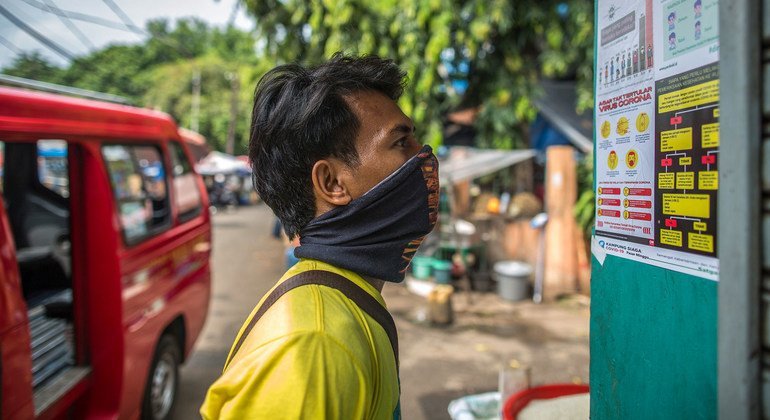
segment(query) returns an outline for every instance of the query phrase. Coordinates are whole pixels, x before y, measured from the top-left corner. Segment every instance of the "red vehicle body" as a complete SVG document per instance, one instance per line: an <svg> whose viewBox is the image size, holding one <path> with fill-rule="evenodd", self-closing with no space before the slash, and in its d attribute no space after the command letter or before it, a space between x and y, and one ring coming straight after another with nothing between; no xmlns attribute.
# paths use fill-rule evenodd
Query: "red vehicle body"
<svg viewBox="0 0 770 420"><path fill-rule="evenodd" d="M178 365L187 357L206 319L210 292L210 256L211 232L208 200L202 180L192 169L192 158L172 119L163 113L104 102L0 87L0 140L4 157L0 218L0 370L2 377L0 419L60 418L169 418L178 382Z"/></svg>

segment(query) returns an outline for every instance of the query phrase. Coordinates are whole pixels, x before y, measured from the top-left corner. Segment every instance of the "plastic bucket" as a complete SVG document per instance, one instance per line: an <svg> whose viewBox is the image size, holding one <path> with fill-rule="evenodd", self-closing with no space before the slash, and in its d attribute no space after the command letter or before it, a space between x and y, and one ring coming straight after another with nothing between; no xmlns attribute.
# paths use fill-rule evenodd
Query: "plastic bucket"
<svg viewBox="0 0 770 420"><path fill-rule="evenodd" d="M499 295L506 300L517 301L531 297L529 279L533 268L528 264L517 261L502 261L495 264L493 269L497 282Z"/></svg>
<svg viewBox="0 0 770 420"><path fill-rule="evenodd" d="M452 263L448 261L440 260L435 260L433 266L435 282L439 284L447 284L451 283L451 275Z"/></svg>
<svg viewBox="0 0 770 420"><path fill-rule="evenodd" d="M588 385L580 384L581 385L571 384L553 384L549 385L543 385L523 390L511 396L504 403L503 410L503 420L515 420L520 412L531 402L535 400L539 400L552 399L565 396L589 393L590 389Z"/></svg>
<svg viewBox="0 0 770 420"><path fill-rule="evenodd" d="M413 276L418 279L427 279L431 276L433 267L434 259L429 257L415 256L412 260L411 264Z"/></svg>

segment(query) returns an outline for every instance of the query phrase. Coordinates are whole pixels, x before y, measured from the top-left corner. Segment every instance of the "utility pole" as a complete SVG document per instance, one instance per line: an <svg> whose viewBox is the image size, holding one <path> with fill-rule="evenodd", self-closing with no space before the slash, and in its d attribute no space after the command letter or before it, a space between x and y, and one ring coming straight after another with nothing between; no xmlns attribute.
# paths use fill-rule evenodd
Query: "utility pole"
<svg viewBox="0 0 770 420"><path fill-rule="evenodd" d="M226 72L226 78L230 81L231 87L230 115L225 146L225 152L230 155L234 155L234 148L235 134L238 115L238 98L240 87L240 81L237 72Z"/></svg>
<svg viewBox="0 0 770 420"><path fill-rule="evenodd" d="M192 96L191 119L190 129L195 132L198 132L199 128L200 99L201 89L201 75L199 70L194 70L192 80Z"/></svg>

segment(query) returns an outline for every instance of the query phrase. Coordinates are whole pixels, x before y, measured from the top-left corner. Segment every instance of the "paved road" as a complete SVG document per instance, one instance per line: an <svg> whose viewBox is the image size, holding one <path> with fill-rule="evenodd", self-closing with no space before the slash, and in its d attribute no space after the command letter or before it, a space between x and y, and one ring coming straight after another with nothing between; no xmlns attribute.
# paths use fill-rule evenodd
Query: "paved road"
<svg viewBox="0 0 770 420"><path fill-rule="evenodd" d="M460 293L454 297L455 323L452 327L436 328L419 321L426 309L426 300L407 291L404 285L388 284L382 292L397 324L400 345L403 418L413 420L448 419L447 404L453 399L466 395L496 390L499 368L514 359L532 368L532 383L537 384L588 380L588 310L583 304L573 308L564 303L534 306L531 302L512 303L504 302L493 293L473 294ZM177 419L195 419L207 388L219 375L227 353L237 331L256 303L284 272L283 244L271 237L272 214L266 206L260 205L230 213L220 212L213 217L214 232L213 279L212 299L207 323L192 355L183 368L179 402L175 414Z"/></svg>
<svg viewBox="0 0 770 420"><path fill-rule="evenodd" d="M230 213L221 211L213 216L213 267L212 298L206 324L191 356L181 370L182 380L179 399L174 418L187 420L199 418L198 409L202 402L207 388L219 375L228 351L240 326L258 301L284 272L283 244L270 236L273 219L272 213L265 205L258 206L242 208Z"/></svg>

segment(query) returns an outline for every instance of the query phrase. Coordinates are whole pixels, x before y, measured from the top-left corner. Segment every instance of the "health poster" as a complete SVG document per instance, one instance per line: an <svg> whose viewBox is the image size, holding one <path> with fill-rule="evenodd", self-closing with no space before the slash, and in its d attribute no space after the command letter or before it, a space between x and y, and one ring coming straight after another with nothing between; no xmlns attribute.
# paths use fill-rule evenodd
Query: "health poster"
<svg viewBox="0 0 770 420"><path fill-rule="evenodd" d="M656 81L656 135L659 139L656 150L655 167L657 181L655 215L656 219L655 235L659 247L711 257L716 257L716 235L719 137L719 87L718 64L714 63L679 75Z"/></svg>
<svg viewBox="0 0 770 420"><path fill-rule="evenodd" d="M652 81L638 86L618 91L612 95L600 98L597 104L597 127L595 151L596 155L596 181L597 191L596 234L639 244L650 244L654 238L653 210L655 176L653 162L655 150L653 124L654 97Z"/></svg>
<svg viewBox="0 0 770 420"><path fill-rule="evenodd" d="M653 32L653 22L650 18L653 10L653 0L617 2L600 1L598 9L599 19L598 44L596 66L596 90L597 96L611 93L634 86L643 80L649 80L653 74L654 63Z"/></svg>
<svg viewBox="0 0 770 420"><path fill-rule="evenodd" d="M718 280L719 265L716 253L717 241L717 205L720 137L719 133L718 0L641 0L618 2L599 0L596 69L595 149L596 169L596 236L601 252L713 280ZM636 66L632 48L630 72L612 74L604 63L621 62L615 58L628 44L643 45L642 38L646 44L644 68Z"/></svg>

